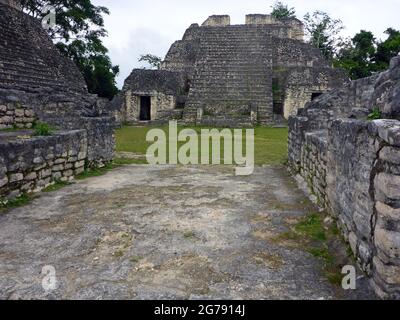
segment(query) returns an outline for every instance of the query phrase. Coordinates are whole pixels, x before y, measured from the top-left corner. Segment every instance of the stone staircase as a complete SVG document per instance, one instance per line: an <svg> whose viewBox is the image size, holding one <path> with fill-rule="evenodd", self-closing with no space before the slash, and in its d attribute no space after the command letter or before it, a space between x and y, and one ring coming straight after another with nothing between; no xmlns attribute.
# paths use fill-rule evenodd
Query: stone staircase
<svg viewBox="0 0 400 320"><path fill-rule="evenodd" d="M20 12L12 8L0 4L0 28L1 32L0 43L0 88L19 90L30 92L56 91L59 92L86 92L86 86L82 76L70 60L64 58L51 42L46 33L42 28L39 21Z"/></svg>
<svg viewBox="0 0 400 320"><path fill-rule="evenodd" d="M240 117L229 117L229 112L233 115L244 106L256 108L258 112L258 121L265 124L273 122L272 97L271 90L265 90L272 87L272 62L270 58L272 54L271 38L263 27L239 25L221 28L215 27L201 27L202 33L200 45L201 57L196 63L195 70L183 118L187 121L196 121L198 109L216 110L220 107L224 110L224 114L231 122L236 120L241 121ZM211 120L211 116L202 118L201 123ZM214 118L216 122L223 122L222 117Z"/></svg>

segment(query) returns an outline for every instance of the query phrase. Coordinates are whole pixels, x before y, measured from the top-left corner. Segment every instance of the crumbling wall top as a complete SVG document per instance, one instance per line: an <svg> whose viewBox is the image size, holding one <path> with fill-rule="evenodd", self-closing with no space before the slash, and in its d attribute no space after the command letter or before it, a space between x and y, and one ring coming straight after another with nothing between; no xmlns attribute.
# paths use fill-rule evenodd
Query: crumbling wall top
<svg viewBox="0 0 400 320"><path fill-rule="evenodd" d="M228 15L212 15L201 25L204 26L229 26L230 24L230 16Z"/></svg>

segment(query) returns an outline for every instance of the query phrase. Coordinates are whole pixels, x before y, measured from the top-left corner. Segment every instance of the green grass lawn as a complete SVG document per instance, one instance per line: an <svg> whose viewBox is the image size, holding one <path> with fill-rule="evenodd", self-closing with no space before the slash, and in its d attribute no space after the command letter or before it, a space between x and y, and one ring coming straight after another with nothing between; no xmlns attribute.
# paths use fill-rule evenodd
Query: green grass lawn
<svg viewBox="0 0 400 320"><path fill-rule="evenodd" d="M255 161L256 165L261 165L265 164L272 165L276 165L285 163L287 156L287 148L288 128L255 127ZM156 128L162 129L168 134L168 126L151 127L153 126L145 127L125 126L116 131L116 138L117 144L116 148L117 152L132 152L132 153L145 155L148 147L151 143L146 142L146 135L149 130ZM144 160L116 159L116 163L124 164L129 163L143 163ZM190 127L200 134L202 127ZM223 154L223 144L221 141L221 157ZM178 131L189 127L178 127ZM179 145L183 145L184 143L179 143Z"/></svg>

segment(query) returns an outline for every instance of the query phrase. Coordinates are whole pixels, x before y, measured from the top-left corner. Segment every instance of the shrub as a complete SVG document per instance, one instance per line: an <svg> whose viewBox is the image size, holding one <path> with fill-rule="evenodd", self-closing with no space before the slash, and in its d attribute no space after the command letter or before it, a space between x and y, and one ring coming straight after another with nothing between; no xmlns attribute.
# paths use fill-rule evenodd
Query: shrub
<svg viewBox="0 0 400 320"><path fill-rule="evenodd" d="M36 123L34 128L35 130L35 135L38 136L48 136L52 134L50 126L46 123L45 123L40 122Z"/></svg>
<svg viewBox="0 0 400 320"><path fill-rule="evenodd" d="M375 107L372 112L368 115L368 120L377 120L382 118L382 115L378 107Z"/></svg>

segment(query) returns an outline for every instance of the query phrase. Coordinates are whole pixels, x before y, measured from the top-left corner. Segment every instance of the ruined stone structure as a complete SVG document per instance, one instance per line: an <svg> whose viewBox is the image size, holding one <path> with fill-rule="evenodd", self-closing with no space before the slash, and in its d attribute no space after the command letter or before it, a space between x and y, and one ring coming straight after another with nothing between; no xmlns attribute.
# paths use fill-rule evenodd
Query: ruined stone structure
<svg viewBox="0 0 400 320"><path fill-rule="evenodd" d="M374 288L378 295L385 298L400 298L400 74L400 56L392 59L389 71L363 79L358 80L319 97L299 111L298 115L289 119L289 165L294 174L307 183L309 189L321 206L327 208L338 220L339 225L362 269L371 277ZM374 109L380 112L382 119L370 121L366 118Z"/></svg>
<svg viewBox="0 0 400 320"><path fill-rule="evenodd" d="M238 125L271 124L295 114L298 108L322 93L346 83L347 79L341 71L332 69L318 50L303 42L304 33L302 23L296 19L278 21L269 15L246 15L246 25L230 25L230 16L211 16L201 26L194 24L187 29L182 40L174 42L162 64L161 70L134 70L125 83L122 95L114 102L119 120L129 122L180 119L185 122L207 125Z"/></svg>
<svg viewBox="0 0 400 320"><path fill-rule="evenodd" d="M36 122L44 122L61 131L53 137L32 138L32 131L16 132L0 132L0 197L36 190L64 177L68 177L81 172L84 161L90 166L100 165L113 159L114 145L114 125L111 117L104 113L106 102L93 95L88 94L84 79L76 66L56 49L38 20L27 15L20 10L19 1L13 0L0 0L0 130L9 129L30 129ZM32 183L34 175L38 177L36 183ZM25 139L18 139L21 135Z"/></svg>

